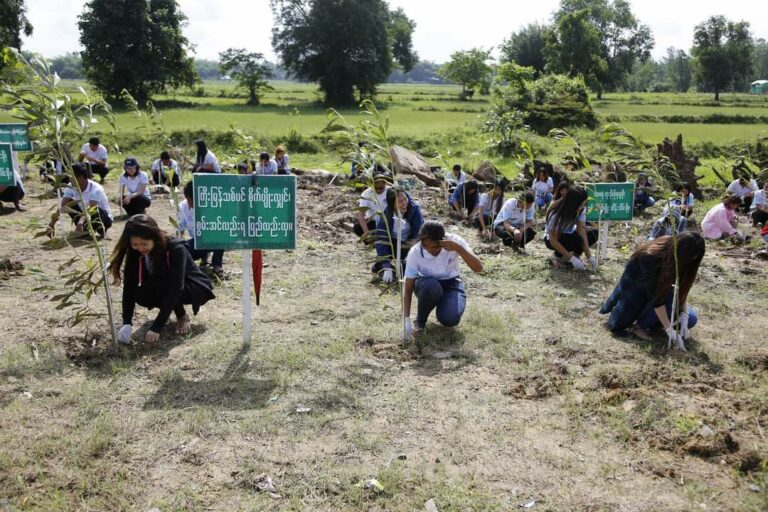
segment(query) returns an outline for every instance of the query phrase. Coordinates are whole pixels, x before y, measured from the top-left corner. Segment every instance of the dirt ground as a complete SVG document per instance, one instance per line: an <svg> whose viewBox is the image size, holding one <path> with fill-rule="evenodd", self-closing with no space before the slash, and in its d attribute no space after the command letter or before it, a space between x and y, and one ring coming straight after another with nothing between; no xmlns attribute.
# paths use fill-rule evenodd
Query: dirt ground
<svg viewBox="0 0 768 512"><path fill-rule="evenodd" d="M610 257L597 273L582 274L550 268L540 234L525 256L479 243L472 229L451 225L480 252L486 270L475 276L464 267L469 307L458 329L444 329L431 321L419 347L399 344L398 296L371 282L371 254L339 226L357 199L353 189L300 186L298 249L267 253L262 305L254 308L253 343L241 345L240 258L238 253L225 254L226 278L216 286L216 299L203 307L186 338L172 336L172 322L158 347L113 348L104 319L69 329L66 313L45 298L61 288L58 267L76 251L87 255L89 247L51 244L33 236L35 221L43 220L54 203L27 197L28 212L0 211L0 259L24 264L0 268L0 510L222 510L423 510L430 499L439 511L531 510L650 511L768 510L768 374L766 261L749 259L758 242L743 248L711 243L689 301L701 314L687 353L668 352L662 336L650 342L611 336L597 310L619 277L628 256L647 231L654 214L612 227ZM446 219L443 199L423 191L414 193L429 217ZM156 196L149 212L170 229L171 205L167 196ZM105 245L111 250L124 224L117 221ZM101 294L91 300L95 311L105 312ZM140 309L144 330L154 316ZM41 191L41 185L30 183L30 196Z"/></svg>

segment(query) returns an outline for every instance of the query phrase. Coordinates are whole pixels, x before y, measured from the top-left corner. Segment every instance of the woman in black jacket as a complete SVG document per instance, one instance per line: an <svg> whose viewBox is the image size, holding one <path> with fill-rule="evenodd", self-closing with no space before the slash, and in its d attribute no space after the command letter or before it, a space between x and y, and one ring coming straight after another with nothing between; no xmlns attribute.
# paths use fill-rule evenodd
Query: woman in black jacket
<svg viewBox="0 0 768 512"><path fill-rule="evenodd" d="M123 284L123 323L118 336L121 342L128 344L131 340L133 315L136 304L152 309L159 308L157 316L145 337L145 342L154 343L158 341L161 332L173 310L177 319L175 334L182 335L190 333L190 320L183 305L191 305L193 314L197 314L201 305L214 298L211 281L192 260L182 241L169 236L159 228L155 220L141 213L129 219L110 259L109 269L115 285ZM121 269L125 260L124 271L121 277Z"/></svg>

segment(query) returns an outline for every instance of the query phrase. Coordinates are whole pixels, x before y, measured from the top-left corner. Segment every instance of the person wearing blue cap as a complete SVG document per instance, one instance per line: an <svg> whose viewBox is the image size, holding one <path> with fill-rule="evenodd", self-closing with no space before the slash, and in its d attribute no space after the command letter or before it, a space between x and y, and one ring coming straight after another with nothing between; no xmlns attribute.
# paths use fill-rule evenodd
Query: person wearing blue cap
<svg viewBox="0 0 768 512"><path fill-rule="evenodd" d="M121 193L121 202L125 211L128 216L145 213L146 209L151 205L151 196L148 188L149 182L149 178L146 172L140 170L140 166L137 160L133 156L125 159L123 167L125 172L120 176L119 181Z"/></svg>

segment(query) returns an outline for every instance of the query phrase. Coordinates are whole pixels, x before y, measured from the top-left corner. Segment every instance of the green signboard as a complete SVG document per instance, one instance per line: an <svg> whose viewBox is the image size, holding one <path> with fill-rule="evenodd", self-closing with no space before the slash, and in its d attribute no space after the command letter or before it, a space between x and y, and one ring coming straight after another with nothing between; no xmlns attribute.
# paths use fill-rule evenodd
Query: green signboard
<svg viewBox="0 0 768 512"><path fill-rule="evenodd" d="M27 132L27 128L25 124L13 123L0 123L0 143L7 143L13 145L13 151L31 151L33 148Z"/></svg>
<svg viewBox="0 0 768 512"><path fill-rule="evenodd" d="M608 220L617 221L625 221L632 220L633 216L634 198L634 183L597 183L586 185L589 198L587 205L587 221L604 221Z"/></svg>
<svg viewBox="0 0 768 512"><path fill-rule="evenodd" d="M0 186L15 186L14 168L13 163L12 146L9 144L4 144L0 143Z"/></svg>
<svg viewBox="0 0 768 512"><path fill-rule="evenodd" d="M296 249L296 176L230 175L197 173L193 175L195 248L205 250Z"/></svg>

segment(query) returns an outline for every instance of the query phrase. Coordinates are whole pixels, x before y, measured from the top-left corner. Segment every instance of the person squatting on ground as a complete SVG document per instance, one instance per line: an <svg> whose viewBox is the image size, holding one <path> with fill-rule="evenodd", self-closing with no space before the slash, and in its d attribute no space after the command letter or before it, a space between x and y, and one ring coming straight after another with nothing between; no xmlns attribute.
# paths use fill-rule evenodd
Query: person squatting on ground
<svg viewBox="0 0 768 512"><path fill-rule="evenodd" d="M160 158L154 161L151 166L151 172L152 182L157 185L163 185L176 187L180 185L181 179L178 163L172 159L168 151L161 151ZM173 171L173 179L169 182L170 171Z"/></svg>
<svg viewBox="0 0 768 512"><path fill-rule="evenodd" d="M679 207L672 205L671 210L669 206L665 207L661 217L655 222L649 235L648 240L654 240L663 236L666 236L678 234L685 230L686 223L686 219L683 215Z"/></svg>
<svg viewBox="0 0 768 512"><path fill-rule="evenodd" d="M151 197L149 189L149 178L146 172L140 170L140 166L137 160L133 156L125 159L123 166L124 172L119 178L119 182L121 193L121 200L123 208L128 216L144 213L146 209L151 205Z"/></svg>
<svg viewBox="0 0 768 512"><path fill-rule="evenodd" d="M208 264L209 251L195 249L195 234L194 203L193 182L189 181L183 188L183 194L185 198L179 205L179 232L187 231L189 238L183 242L193 260L201 260L200 266L205 268ZM224 250L212 250L212 269L214 274L219 278L223 277L223 262Z"/></svg>
<svg viewBox="0 0 768 512"><path fill-rule="evenodd" d="M580 256L585 254L590 265L593 269L597 269L597 260L591 253L590 248L598 241L598 230L592 227L586 227L586 206L588 198L587 192L581 186L569 190L556 206L550 209L547 214L545 226L545 246L554 251L551 261L555 266L559 267L570 262L577 271L587 270Z"/></svg>
<svg viewBox="0 0 768 512"><path fill-rule="evenodd" d="M383 216L379 217L376 229L376 243L377 261L372 268L374 272L382 271L382 281L387 284L394 282L396 275L394 271L393 261L397 254L397 240L401 242L401 265L403 265L410 249L418 240L419 232L424 221L419 205L402 188L392 187L387 192L387 206Z"/></svg>
<svg viewBox="0 0 768 512"><path fill-rule="evenodd" d="M358 237L362 237L366 243L371 243L373 239L371 231L375 230L379 218L387 206L387 191L391 182L391 175L387 169L378 164L373 171L373 186L364 190L358 204L357 221L353 228L354 232Z"/></svg>
<svg viewBox="0 0 768 512"><path fill-rule="evenodd" d="M148 343L156 343L172 311L177 319L175 332L178 336L190 333L190 318L187 314L184 305L191 305L193 314L197 314L201 306L214 298L211 281L198 267L191 258L182 240L170 237L160 229L154 219L142 213L129 219L110 259L109 269L114 286L123 283L122 306L122 316L123 324L119 331L118 338L120 342L127 344L131 342L133 318L136 305L160 310L143 340Z"/></svg>
<svg viewBox="0 0 768 512"><path fill-rule="evenodd" d="M21 177L15 169L13 169L14 185L0 185L0 205L1 207L3 202L13 203L15 210L22 212L26 210L20 203L26 194Z"/></svg>
<svg viewBox="0 0 768 512"><path fill-rule="evenodd" d="M466 306L466 295L464 286L460 276L460 258L475 272L481 272L483 268L482 261L474 254L466 241L458 235L446 234L444 226L436 221L428 221L423 224L419 234L419 242L410 249L406 262L404 293L404 310L405 322L403 335L406 340L423 330L430 314L434 309L438 321L445 327L453 327L459 324ZM416 322L410 320L412 297L415 293L418 300Z"/></svg>
<svg viewBox="0 0 768 512"><path fill-rule="evenodd" d="M695 200L689 184L685 182L678 184L675 190L679 197L672 200L672 203L678 206L682 216L688 219L693 215Z"/></svg>
<svg viewBox="0 0 768 512"><path fill-rule="evenodd" d="M650 196L650 192L653 187L653 185L646 173L640 173L635 184L635 193L634 206L639 212L643 212L647 208L652 207L655 203L655 199Z"/></svg>
<svg viewBox="0 0 768 512"><path fill-rule="evenodd" d="M543 169L538 171L536 178L533 183L532 188L535 194L536 208L543 209L547 208L553 199L554 186L553 179L548 174L546 170Z"/></svg>
<svg viewBox="0 0 768 512"><path fill-rule="evenodd" d="M753 226L764 225L768 224L768 179L763 184L763 188L755 192L750 209L750 215L752 220Z"/></svg>
<svg viewBox="0 0 768 512"><path fill-rule="evenodd" d="M99 137L91 137L87 143L83 145L78 157L79 162L84 162L90 166L91 172L99 175L102 184L109 171L107 167L108 159L108 153L106 147L101 145Z"/></svg>
<svg viewBox="0 0 768 512"><path fill-rule="evenodd" d="M702 234L706 239L715 240L719 240L732 237L740 242L745 240L744 234L737 229L738 219L736 210L742 203L742 199L736 195L727 195L721 202L709 210L702 221L701 226Z"/></svg>
<svg viewBox="0 0 768 512"><path fill-rule="evenodd" d="M726 194L736 196L742 199L738 209L744 212L748 212L751 206L755 193L758 189L757 183L753 180L742 177L731 182L727 188Z"/></svg>
<svg viewBox="0 0 768 512"><path fill-rule="evenodd" d="M473 220L479 213L479 184L476 179L471 179L461 184L457 185L449 200L449 205L451 206L452 212L455 216L462 220L466 219Z"/></svg>
<svg viewBox="0 0 768 512"><path fill-rule="evenodd" d="M507 182L503 180L497 180L491 190L482 194L479 199L478 212L473 225L478 229L478 235L481 237L491 237L493 232L493 226L494 220L504 205L504 195Z"/></svg>
<svg viewBox="0 0 768 512"><path fill-rule="evenodd" d="M69 214L75 225L75 231L81 233L86 231L86 219L81 204L81 198L87 209L96 208L95 214L91 214L91 224L98 235L103 238L113 222L113 217L108 199L103 187L90 179L91 173L87 164L75 163L72 168L76 183L69 184L63 191L60 207L52 216L47 231L49 236L53 237L55 233L55 226L62 211Z"/></svg>
<svg viewBox="0 0 768 512"><path fill-rule="evenodd" d="M650 340L650 331L661 327L668 336L669 342L675 342L678 348L685 350L684 342L689 336L689 332L696 324L698 319L697 312L687 304L688 296L705 253L705 241L698 233L686 232L676 236L664 236L643 245L632 255L616 287L598 312L609 315L608 326L612 332L623 334L627 328L633 328L634 333L643 339ZM674 325L670 320L672 310L676 278L676 268L679 269L679 293Z"/></svg>
<svg viewBox="0 0 768 512"><path fill-rule="evenodd" d="M496 217L494 221L494 232L502 241L505 246L511 247L516 251L525 249L526 244L530 242L534 239L536 232L533 227L535 214L534 197L531 192L524 194L523 198L512 198L506 201Z"/></svg>
<svg viewBox="0 0 768 512"><path fill-rule="evenodd" d="M221 173L221 169L217 158L214 153L209 150L204 140L197 140L195 143L197 147L196 159L192 171L194 173L198 172L207 173Z"/></svg>
<svg viewBox="0 0 768 512"><path fill-rule="evenodd" d="M269 153L265 152L261 152L259 156L259 164L255 166L253 174L262 175L274 175L278 174L278 163L273 159L271 159Z"/></svg>
<svg viewBox="0 0 768 512"><path fill-rule="evenodd" d="M277 165L277 174L284 175L291 174L290 170L289 159L285 146L279 145L275 148L274 155L274 160Z"/></svg>

